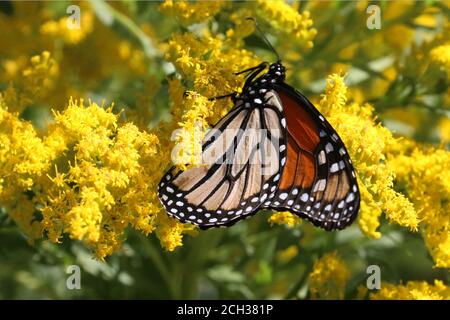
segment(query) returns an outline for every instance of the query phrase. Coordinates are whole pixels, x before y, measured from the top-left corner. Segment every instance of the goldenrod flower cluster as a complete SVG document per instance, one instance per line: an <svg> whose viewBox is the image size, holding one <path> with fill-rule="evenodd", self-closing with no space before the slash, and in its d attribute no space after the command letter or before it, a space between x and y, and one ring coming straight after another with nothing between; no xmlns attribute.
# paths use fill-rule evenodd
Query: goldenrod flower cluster
<svg viewBox="0 0 450 320"><path fill-rule="evenodd" d="M287 4L283 1L269 1L259 0L253 2L253 5L256 10L257 15L262 18L276 30L281 33L290 37L293 37L298 44L307 48L311 48L313 45L313 40L318 30L312 28L313 21L310 17L310 13L307 11L300 13L293 7Z"/></svg>
<svg viewBox="0 0 450 320"><path fill-rule="evenodd" d="M201 22L208 19L212 17L219 12L222 7L226 4L226 1L195 1L191 2L185 1L174 1L170 0L164 2L160 7L160 11L168 15L176 17L181 22L187 25L198 22Z"/></svg>
<svg viewBox="0 0 450 320"><path fill-rule="evenodd" d="M272 224L276 224L285 225L289 227L293 227L297 225L301 222L301 219L297 216L288 212L276 212L271 215L268 221Z"/></svg>
<svg viewBox="0 0 450 320"><path fill-rule="evenodd" d="M308 283L310 292L313 299L343 299L345 294L345 287L350 277L350 273L346 264L335 252L332 252L324 255L314 263L312 271L309 276Z"/></svg>
<svg viewBox="0 0 450 320"><path fill-rule="evenodd" d="M450 287L446 286L441 280L435 280L433 284L430 284L426 282L416 281L411 281L404 285L397 286L387 283L382 283L380 291L375 293L371 294L371 299L376 300L448 300L450 297Z"/></svg>
<svg viewBox="0 0 450 320"><path fill-rule="evenodd" d="M450 196L450 191L448 182L450 178L450 152L439 149L421 150L416 148L410 153L402 154L392 159L392 164L395 169L396 176L399 183L405 188L409 198L413 201L420 221L421 231L425 242L434 260L437 267L450 267L450 208L449 204Z"/></svg>
<svg viewBox="0 0 450 320"><path fill-rule="evenodd" d="M159 140L155 135L138 129L135 125L128 123L119 124L117 116L111 112L111 108L103 108L94 103L71 100L63 112L56 112L52 123L44 136L39 137L31 124L18 119L17 114L10 113L2 101L1 106L1 139L2 143L1 162L1 202L10 209L10 214L22 227L32 241L44 234L53 242L60 242L63 234L68 234L71 238L83 241L94 250L98 258L103 258L119 248L123 239L125 229L129 226L148 234L156 230L164 246L170 250L181 244L181 235L187 229L174 222L168 222L157 201L155 193L156 183L159 175L153 171L159 146ZM42 215L42 221L36 220L37 211ZM173 227L167 231L164 221Z"/></svg>

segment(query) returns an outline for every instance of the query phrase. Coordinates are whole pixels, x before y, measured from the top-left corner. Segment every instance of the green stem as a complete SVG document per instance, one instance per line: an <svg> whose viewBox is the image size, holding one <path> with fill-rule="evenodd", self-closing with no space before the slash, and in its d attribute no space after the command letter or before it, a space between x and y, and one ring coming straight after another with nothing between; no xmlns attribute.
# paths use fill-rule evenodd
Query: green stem
<svg viewBox="0 0 450 320"><path fill-rule="evenodd" d="M0 228L0 233L7 234L14 234L18 232L18 228L14 226L15 227L6 227Z"/></svg>
<svg viewBox="0 0 450 320"><path fill-rule="evenodd" d="M160 274L162 278L166 283L173 298L178 298L179 294L178 286L171 274L170 269L167 265L163 260L160 253L158 251L150 242L149 238L142 234L138 234L149 258L152 260L153 264Z"/></svg>
<svg viewBox="0 0 450 320"><path fill-rule="evenodd" d="M182 296L179 298L186 299L194 299L198 298L198 289L199 279L205 271L205 266L207 261L210 256L211 250L213 250L222 237L223 233L221 230L215 230L211 231L205 232L198 237L189 239L186 249L188 254L182 264L179 263L180 271L183 275L182 288Z"/></svg>
<svg viewBox="0 0 450 320"><path fill-rule="evenodd" d="M291 299L296 296L296 295L298 292L305 284L312 269L311 265L309 264L308 264L305 269L302 275L301 276L298 280L288 292L283 299L286 300Z"/></svg>

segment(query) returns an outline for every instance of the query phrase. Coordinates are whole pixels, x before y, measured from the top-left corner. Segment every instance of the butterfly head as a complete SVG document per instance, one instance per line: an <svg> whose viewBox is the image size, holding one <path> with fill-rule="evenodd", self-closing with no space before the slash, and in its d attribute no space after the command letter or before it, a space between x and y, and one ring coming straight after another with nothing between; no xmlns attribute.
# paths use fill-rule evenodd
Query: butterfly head
<svg viewBox="0 0 450 320"><path fill-rule="evenodd" d="M275 79L276 82L281 82L285 80L285 74L286 68L282 65L280 61L275 62L277 63L272 63L269 68L268 75L271 79Z"/></svg>

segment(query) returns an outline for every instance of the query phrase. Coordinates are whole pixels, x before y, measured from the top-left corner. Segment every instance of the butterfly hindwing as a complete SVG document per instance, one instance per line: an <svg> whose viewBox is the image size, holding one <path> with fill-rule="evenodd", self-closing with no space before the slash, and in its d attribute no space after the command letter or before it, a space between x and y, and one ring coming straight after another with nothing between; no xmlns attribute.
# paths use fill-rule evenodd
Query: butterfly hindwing
<svg viewBox="0 0 450 320"><path fill-rule="evenodd" d="M287 122L287 164L283 172L279 188L274 199L267 207L279 211L290 211L309 220L314 224L328 230L344 228L353 222L359 209L360 197L355 174L345 146L333 128L308 100L298 92L284 84L276 89L277 97L270 103L282 105L286 114Z"/></svg>

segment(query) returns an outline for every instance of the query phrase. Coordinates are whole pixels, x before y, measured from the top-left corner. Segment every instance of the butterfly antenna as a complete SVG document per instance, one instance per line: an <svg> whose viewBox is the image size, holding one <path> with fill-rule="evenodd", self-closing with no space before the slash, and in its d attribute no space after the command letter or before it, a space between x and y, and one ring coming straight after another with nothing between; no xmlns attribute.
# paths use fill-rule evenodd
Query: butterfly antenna
<svg viewBox="0 0 450 320"><path fill-rule="evenodd" d="M264 41L266 44L277 57L277 61L280 61L280 57L276 50L275 49L271 44L260 28L255 18L251 17L249 17L245 19L248 20L250 20L254 22L255 28L259 33L261 37Z"/></svg>

